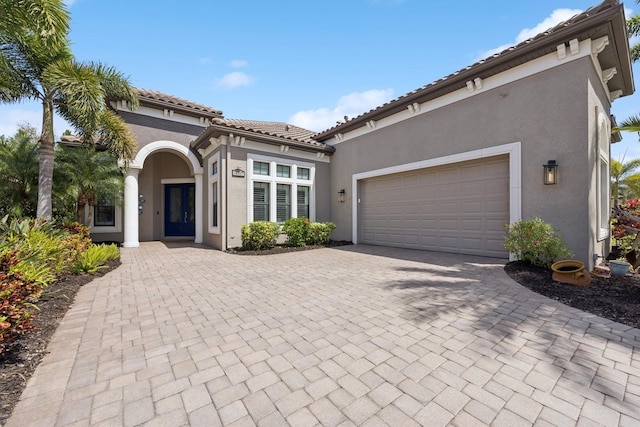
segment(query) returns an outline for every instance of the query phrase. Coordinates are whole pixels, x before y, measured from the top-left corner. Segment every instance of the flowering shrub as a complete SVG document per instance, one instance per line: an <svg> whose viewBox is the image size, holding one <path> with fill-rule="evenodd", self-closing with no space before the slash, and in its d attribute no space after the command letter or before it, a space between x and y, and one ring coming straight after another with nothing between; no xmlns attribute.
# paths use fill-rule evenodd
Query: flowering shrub
<svg viewBox="0 0 640 427"><path fill-rule="evenodd" d="M534 265L549 267L557 260L571 257L572 253L567 249L564 240L555 234L553 227L539 218L534 218L517 222L510 226L507 226L507 235L505 239L505 249L514 255L515 259L528 262Z"/></svg>
<svg viewBox="0 0 640 427"><path fill-rule="evenodd" d="M336 227L334 223L330 222L326 222L322 223L318 222L316 223L311 223L307 240L307 243L311 245L324 245L329 243L331 234Z"/></svg>
<svg viewBox="0 0 640 427"><path fill-rule="evenodd" d="M636 232L632 229L640 229L640 203L640 199L634 199L636 200L629 199L626 204L622 204L612 210L612 235L616 238L622 238L628 236L635 236Z"/></svg>
<svg viewBox="0 0 640 427"><path fill-rule="evenodd" d="M280 227L277 223L265 221L256 221L249 224L244 224L241 229L242 247L247 250L254 250L269 249L275 247L280 230Z"/></svg>
<svg viewBox="0 0 640 427"><path fill-rule="evenodd" d="M301 217L299 218L291 218L286 221L283 226L283 232L287 235L286 245L296 247L301 247L306 245L310 230L310 222L307 218Z"/></svg>

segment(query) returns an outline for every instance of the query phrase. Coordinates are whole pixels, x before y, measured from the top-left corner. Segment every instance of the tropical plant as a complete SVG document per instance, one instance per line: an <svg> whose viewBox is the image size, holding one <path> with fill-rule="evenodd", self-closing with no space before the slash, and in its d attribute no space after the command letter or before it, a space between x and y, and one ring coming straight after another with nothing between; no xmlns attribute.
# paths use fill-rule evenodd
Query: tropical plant
<svg viewBox="0 0 640 427"><path fill-rule="evenodd" d="M620 198L627 199L637 198L640 194L640 174L634 173L640 166L640 159L635 159L628 162L620 162L612 159L610 163L611 185L611 191L613 199L613 203L614 207L617 207Z"/></svg>
<svg viewBox="0 0 640 427"><path fill-rule="evenodd" d="M21 125L15 135L10 138L0 137L0 175L4 183L0 187L0 217L8 214L14 217L35 216L36 212L37 194L38 160L38 150L36 129L28 125Z"/></svg>
<svg viewBox="0 0 640 427"><path fill-rule="evenodd" d="M85 143L93 145L98 139L104 143L113 154L126 162L131 159L136 145L135 139L124 122L108 105L110 101L123 100L132 108L138 108L137 95L125 76L114 68L95 62L84 63L76 61L71 52L68 36L70 16L62 0L0 0L0 9L3 13L0 25L0 103L14 103L26 100L37 100L43 104L42 130L39 139L39 170L37 216L47 219L52 218L52 186L54 159L53 111L69 121Z"/></svg>
<svg viewBox="0 0 640 427"><path fill-rule="evenodd" d="M115 260L119 258L119 250L115 244L99 244L97 245L91 245L76 261L74 265L74 273L80 273L82 272L91 274L108 267L105 263L110 260Z"/></svg>
<svg viewBox="0 0 640 427"><path fill-rule="evenodd" d="M549 267L557 260L572 257L571 252L567 249L564 240L558 236L552 226L539 218L530 218L532 219L519 221L507 227L507 234L505 240L505 249L512 254L516 260L524 261L531 264L540 266Z"/></svg>
<svg viewBox="0 0 640 427"><path fill-rule="evenodd" d="M55 159L56 174L54 178L54 199L62 208L64 212L75 211L75 221L88 225L92 223L93 209L98 200L120 194L124 187L124 178L116 158L108 152L97 152L94 147L88 146L73 147L65 146L57 146ZM85 220L85 206L89 206L89 214Z"/></svg>
<svg viewBox="0 0 640 427"><path fill-rule="evenodd" d="M640 114L637 114L624 119L613 131L619 131L640 132ZM635 14L626 20L628 35L630 39L640 36L640 14ZM630 47L630 52L632 61L635 62L640 59L640 42L637 42ZM635 1L640 5L640 0Z"/></svg>

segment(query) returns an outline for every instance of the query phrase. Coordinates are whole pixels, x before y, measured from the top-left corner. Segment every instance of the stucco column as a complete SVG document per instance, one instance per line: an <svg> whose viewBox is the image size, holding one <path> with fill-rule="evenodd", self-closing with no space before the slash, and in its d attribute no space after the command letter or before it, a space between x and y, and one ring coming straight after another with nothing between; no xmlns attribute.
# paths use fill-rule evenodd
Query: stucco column
<svg viewBox="0 0 640 427"><path fill-rule="evenodd" d="M127 170L125 177L124 198L124 238L123 247L139 247L139 224L138 201L138 179L139 169L131 168Z"/></svg>
<svg viewBox="0 0 640 427"><path fill-rule="evenodd" d="M203 173L194 173L195 183L195 236L194 243L198 244L203 242L203 212L204 208L203 203Z"/></svg>

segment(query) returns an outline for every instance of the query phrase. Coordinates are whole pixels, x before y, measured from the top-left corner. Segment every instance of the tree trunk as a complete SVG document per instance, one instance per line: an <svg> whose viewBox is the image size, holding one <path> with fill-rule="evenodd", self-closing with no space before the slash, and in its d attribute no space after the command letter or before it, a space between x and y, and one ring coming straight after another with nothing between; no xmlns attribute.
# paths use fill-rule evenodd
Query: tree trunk
<svg viewBox="0 0 640 427"><path fill-rule="evenodd" d="M54 146L53 123L53 101L46 96L43 102L43 119L41 136L39 142L39 166L37 218L52 219L52 186L54 162Z"/></svg>

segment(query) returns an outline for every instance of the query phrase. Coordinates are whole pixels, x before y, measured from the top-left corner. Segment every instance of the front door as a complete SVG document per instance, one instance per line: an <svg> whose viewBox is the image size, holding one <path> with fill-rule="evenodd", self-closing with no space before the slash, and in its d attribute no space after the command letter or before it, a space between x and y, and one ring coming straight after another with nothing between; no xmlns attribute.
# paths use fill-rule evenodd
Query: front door
<svg viewBox="0 0 640 427"><path fill-rule="evenodd" d="M190 183L186 184L165 184L165 236L195 236L195 184Z"/></svg>

